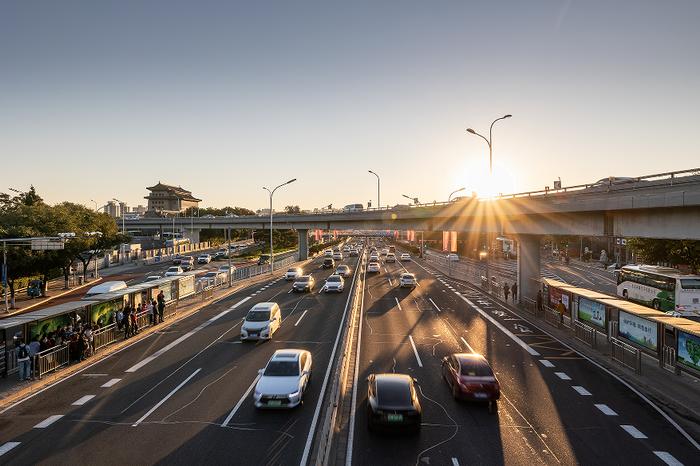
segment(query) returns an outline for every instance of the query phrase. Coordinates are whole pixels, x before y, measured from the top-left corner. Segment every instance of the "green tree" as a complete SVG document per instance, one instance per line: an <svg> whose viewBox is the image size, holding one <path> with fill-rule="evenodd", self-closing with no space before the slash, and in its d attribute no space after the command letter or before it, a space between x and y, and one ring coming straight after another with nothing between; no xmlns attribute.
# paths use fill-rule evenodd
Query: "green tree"
<svg viewBox="0 0 700 466"><path fill-rule="evenodd" d="M299 214L301 211L300 207L297 205L289 205L284 208L284 212L288 214Z"/></svg>
<svg viewBox="0 0 700 466"><path fill-rule="evenodd" d="M673 265L688 265L695 274L700 270L700 241L694 240L676 240L641 238L632 238L627 241L627 246L636 254L638 261L651 264L666 263Z"/></svg>

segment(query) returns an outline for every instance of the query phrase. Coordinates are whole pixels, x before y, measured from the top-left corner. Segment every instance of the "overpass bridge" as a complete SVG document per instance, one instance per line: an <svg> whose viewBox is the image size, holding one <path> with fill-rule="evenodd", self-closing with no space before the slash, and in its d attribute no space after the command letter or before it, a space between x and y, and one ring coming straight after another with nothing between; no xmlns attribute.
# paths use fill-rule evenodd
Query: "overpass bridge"
<svg viewBox="0 0 700 466"><path fill-rule="evenodd" d="M274 215L272 225L276 229L296 229L299 233L300 256L304 257L309 230L382 230L455 231L459 233L508 235L518 238L518 275L523 296L529 296L539 280L540 261L539 252L540 237L545 235L610 236L700 240L700 168L633 178L611 178L591 184L573 186L560 189L518 193L490 198L463 198L456 201L381 209L371 209L360 212L329 212ZM242 216L237 217L191 218L187 217L171 218L149 217L124 221L127 229L171 231L177 228L196 240L201 229L270 229L270 219L266 216Z"/></svg>

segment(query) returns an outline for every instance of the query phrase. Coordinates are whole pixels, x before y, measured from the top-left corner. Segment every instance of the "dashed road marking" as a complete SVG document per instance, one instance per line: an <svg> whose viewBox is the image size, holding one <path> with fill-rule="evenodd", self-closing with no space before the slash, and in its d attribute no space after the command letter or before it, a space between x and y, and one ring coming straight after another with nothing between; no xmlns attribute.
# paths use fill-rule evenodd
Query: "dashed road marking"
<svg viewBox="0 0 700 466"><path fill-rule="evenodd" d="M584 396L591 396L592 394L582 386L572 386L573 389L581 395Z"/></svg>
<svg viewBox="0 0 700 466"><path fill-rule="evenodd" d="M441 310L437 305L432 299L433 298L428 298L428 299L433 305L437 310L439 312L441 312Z"/></svg>
<svg viewBox="0 0 700 466"><path fill-rule="evenodd" d="M572 380L570 376L563 372L555 372L555 376L556 374L560 379L565 380Z"/></svg>
<svg viewBox="0 0 700 466"><path fill-rule="evenodd" d="M21 444L21 442L7 442L1 446L0 447L0 456L4 455L6 453Z"/></svg>
<svg viewBox="0 0 700 466"><path fill-rule="evenodd" d="M418 363L419 367L423 367L423 365L420 357L418 353L413 339L411 335L409 335L409 340L413 349L414 353Z"/></svg>
<svg viewBox="0 0 700 466"><path fill-rule="evenodd" d="M399 301L397 297L395 297L395 299L397 306L400 311L402 311L402 308Z"/></svg>
<svg viewBox="0 0 700 466"><path fill-rule="evenodd" d="M670 466L682 466L684 465L669 453L665 451L654 451L654 454L658 457L665 463Z"/></svg>
<svg viewBox="0 0 700 466"><path fill-rule="evenodd" d="M102 388L107 388L111 387L122 380L123 379L118 378L114 378L101 385Z"/></svg>
<svg viewBox="0 0 700 466"><path fill-rule="evenodd" d="M451 458L452 464L454 466L459 466L459 462L458 462L457 458L453 457Z"/></svg>
<svg viewBox="0 0 700 466"><path fill-rule="evenodd" d="M473 353L475 352L474 350L469 344L463 337L460 337L460 338L462 341L471 352Z"/></svg>
<svg viewBox="0 0 700 466"><path fill-rule="evenodd" d="M608 416L617 416L618 414L608 406L605 404L595 404L596 408L597 408L603 413Z"/></svg>
<svg viewBox="0 0 700 466"><path fill-rule="evenodd" d="M65 415L52 415L47 418L34 426L33 428L37 429L41 429L49 427L51 425L63 417Z"/></svg>
<svg viewBox="0 0 700 466"><path fill-rule="evenodd" d="M308 311L308 308L306 311L305 309L299 318L294 325L294 326L298 326L298 325L301 321Z"/></svg>
<svg viewBox="0 0 700 466"><path fill-rule="evenodd" d="M188 382L201 371L200 367L189 376L163 398L132 425L132 427L136 427L151 414L163 404Z"/></svg>
<svg viewBox="0 0 700 466"><path fill-rule="evenodd" d="M644 439L649 438L635 427L631 425L621 425L619 426L634 438L637 439Z"/></svg>
<svg viewBox="0 0 700 466"><path fill-rule="evenodd" d="M540 362L540 363L546 367L550 368L555 367L553 363L550 361L545 359L541 359Z"/></svg>
<svg viewBox="0 0 700 466"><path fill-rule="evenodd" d="M73 406L82 406L96 396L94 395L85 395L72 403Z"/></svg>

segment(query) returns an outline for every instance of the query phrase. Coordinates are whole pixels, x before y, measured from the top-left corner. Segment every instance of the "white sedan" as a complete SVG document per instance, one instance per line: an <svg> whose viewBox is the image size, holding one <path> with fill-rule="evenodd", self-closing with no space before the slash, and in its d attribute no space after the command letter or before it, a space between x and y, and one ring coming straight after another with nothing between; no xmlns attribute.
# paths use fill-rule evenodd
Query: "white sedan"
<svg viewBox="0 0 700 466"><path fill-rule="evenodd" d="M211 262L211 258L212 259L210 254L203 254L198 257L197 262L200 264L207 264Z"/></svg>
<svg viewBox="0 0 700 466"><path fill-rule="evenodd" d="M410 273L403 273L400 277L400 282L399 286L402 288L406 287L411 288L415 288L417 285L417 280L414 274Z"/></svg>
<svg viewBox="0 0 700 466"><path fill-rule="evenodd" d="M169 268L168 269L163 276L167 277L172 276L181 275L183 272L182 268L178 266L174 266Z"/></svg>
<svg viewBox="0 0 700 466"><path fill-rule="evenodd" d="M301 268L297 267L295 267L288 269L289 270L285 273L284 277L286 281L291 281L303 275L303 272Z"/></svg>
<svg viewBox="0 0 700 466"><path fill-rule="evenodd" d="M380 271L380 266L378 262L369 262L367 266L367 273L379 273Z"/></svg>
<svg viewBox="0 0 700 466"><path fill-rule="evenodd" d="M312 365L312 357L310 351L299 349L280 349L275 351L265 368L260 370L260 377L256 385L254 395L254 403L256 408L292 408L300 404L311 377Z"/></svg>
<svg viewBox="0 0 700 466"><path fill-rule="evenodd" d="M342 293L344 288L344 280L342 276L337 274L333 274L328 277L325 282L324 287L324 292L335 292Z"/></svg>
<svg viewBox="0 0 700 466"><path fill-rule="evenodd" d="M402 253L400 257L400 260L403 261L411 261L411 256L407 253Z"/></svg>

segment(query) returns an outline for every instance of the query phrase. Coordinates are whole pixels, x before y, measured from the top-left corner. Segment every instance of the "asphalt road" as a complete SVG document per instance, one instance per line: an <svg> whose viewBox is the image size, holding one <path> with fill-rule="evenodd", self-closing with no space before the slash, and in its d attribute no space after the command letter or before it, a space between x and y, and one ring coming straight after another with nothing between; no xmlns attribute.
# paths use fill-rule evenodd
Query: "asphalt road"
<svg viewBox="0 0 700 466"><path fill-rule="evenodd" d="M351 463L358 465L456 465L609 464L698 464L700 451L652 407L611 375L474 288L447 278L421 261L382 265L381 274L367 275L360 347L359 379L354 425ZM417 379L423 412L423 425L419 435L388 435L368 432L366 419L367 375L382 372L406 373ZM472 350L486 355L501 382L502 396L497 414L490 414L486 406L455 401L441 376L441 359L452 352L468 352ZM397 280L404 267L418 276L420 286L411 291L397 288Z"/></svg>
<svg viewBox="0 0 700 466"><path fill-rule="evenodd" d="M349 282L343 294L319 294L317 290L304 294L291 293L291 283L271 278L270 282L248 287L153 335L146 338L27 400L0 415L0 464L299 464L313 432L312 427L324 379L350 292ZM259 411L253 407L252 390L258 374L274 351L281 348L301 348L310 350L314 361L312 382L302 405L290 411ZM243 343L239 340L240 323L253 303L275 301L281 306L283 323L271 342ZM318 288L332 271L320 269L320 259L311 262L305 269L316 277ZM354 270L357 257L343 261Z"/></svg>

